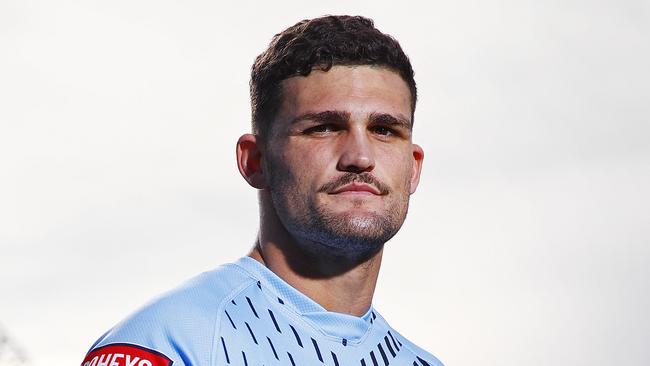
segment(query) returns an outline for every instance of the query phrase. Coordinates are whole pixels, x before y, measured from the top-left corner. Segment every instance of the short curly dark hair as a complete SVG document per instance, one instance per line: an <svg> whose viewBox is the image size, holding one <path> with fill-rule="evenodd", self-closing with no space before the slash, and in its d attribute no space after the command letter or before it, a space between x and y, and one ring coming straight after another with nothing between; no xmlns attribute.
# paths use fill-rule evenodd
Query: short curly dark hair
<svg viewBox="0 0 650 366"><path fill-rule="evenodd" d="M417 92L413 69L408 58L397 41L389 35L383 33L374 27L373 20L359 16L334 16L330 15L310 20L303 20L274 36L268 48L256 58L252 68L250 86L253 132L263 138L267 136L271 122L274 118L282 102L282 94L281 81L297 75L307 76L314 68L325 71L336 65L373 65L385 67L399 74L407 84L411 92L412 120L417 98Z"/></svg>

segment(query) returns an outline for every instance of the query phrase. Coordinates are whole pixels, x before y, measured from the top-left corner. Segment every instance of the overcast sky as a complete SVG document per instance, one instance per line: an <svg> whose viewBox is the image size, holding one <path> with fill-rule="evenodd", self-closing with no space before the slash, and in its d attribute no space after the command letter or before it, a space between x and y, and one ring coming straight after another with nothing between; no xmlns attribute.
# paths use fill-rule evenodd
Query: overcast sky
<svg viewBox="0 0 650 366"><path fill-rule="evenodd" d="M238 176L234 156L235 140L249 129L248 81L250 66L274 34L302 19L327 14L361 14L374 18L378 28L396 37L412 60L420 93L413 138L426 150L423 178L402 231L387 246L374 304L395 328L449 365L648 365L650 361L650 123L650 10L649 1L469 1L423 2L329 1L307 6L303 1L238 2L225 6L213 1L4 1L0 2L0 323L36 366L78 364L95 338L148 300L195 275L248 253L257 230L256 193Z"/></svg>

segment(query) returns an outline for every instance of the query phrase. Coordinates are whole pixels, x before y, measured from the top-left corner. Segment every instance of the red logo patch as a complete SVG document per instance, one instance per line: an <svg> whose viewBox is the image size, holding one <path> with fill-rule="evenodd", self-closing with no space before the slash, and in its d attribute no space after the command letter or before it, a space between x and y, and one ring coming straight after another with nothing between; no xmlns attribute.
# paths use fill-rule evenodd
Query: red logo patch
<svg viewBox="0 0 650 366"><path fill-rule="evenodd" d="M163 354L159 352L135 345L127 344L113 344L97 348L88 353L83 361L81 366L168 366L172 365L173 361Z"/></svg>

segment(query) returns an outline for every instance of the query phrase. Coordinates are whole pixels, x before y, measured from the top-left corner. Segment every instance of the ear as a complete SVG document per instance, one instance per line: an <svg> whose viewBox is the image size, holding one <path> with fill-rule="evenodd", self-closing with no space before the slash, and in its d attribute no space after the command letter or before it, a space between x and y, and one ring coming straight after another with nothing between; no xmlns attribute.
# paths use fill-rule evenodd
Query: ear
<svg viewBox="0 0 650 366"><path fill-rule="evenodd" d="M236 155L239 172L248 183L248 184L257 189L262 189L267 188L262 169L262 155L258 139L258 137L252 134L244 134L238 139L236 147Z"/></svg>
<svg viewBox="0 0 650 366"><path fill-rule="evenodd" d="M410 181L410 194L414 194L419 183L422 167L424 156L424 152L422 148L416 144L412 144L412 155L414 160L412 167L412 173Z"/></svg>

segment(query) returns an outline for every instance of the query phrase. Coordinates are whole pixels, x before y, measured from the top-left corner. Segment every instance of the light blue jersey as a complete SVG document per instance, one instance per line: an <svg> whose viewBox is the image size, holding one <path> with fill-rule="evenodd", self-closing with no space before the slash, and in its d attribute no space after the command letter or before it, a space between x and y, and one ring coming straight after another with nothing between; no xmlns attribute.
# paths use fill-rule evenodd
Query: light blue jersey
<svg viewBox="0 0 650 366"><path fill-rule="evenodd" d="M298 366L320 365L335 366L442 365L435 357L411 343L390 327L372 306L363 317L330 312L292 287L256 260L245 256L235 263L225 265L199 276L144 307L102 336L93 346L81 366L216 366L235 365L250 366L275 365Z"/></svg>

